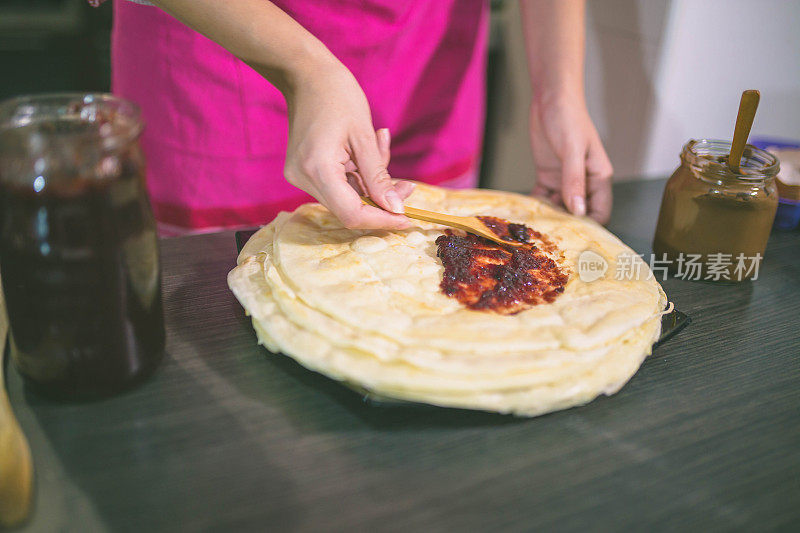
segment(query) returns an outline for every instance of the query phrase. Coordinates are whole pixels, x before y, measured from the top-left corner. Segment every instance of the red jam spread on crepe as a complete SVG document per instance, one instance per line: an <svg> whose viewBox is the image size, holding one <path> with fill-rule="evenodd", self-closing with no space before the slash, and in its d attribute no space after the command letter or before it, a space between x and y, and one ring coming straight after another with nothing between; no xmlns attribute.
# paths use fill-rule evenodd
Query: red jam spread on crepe
<svg viewBox="0 0 800 533"><path fill-rule="evenodd" d="M455 298L470 309L493 312L500 314L515 314L538 304L552 302L563 292L569 276L547 252L556 252L555 246L542 234L524 225L511 223L498 217L477 217L497 235L504 240L526 243L520 247L505 246L472 234L460 236L449 230L435 241L438 247L437 253L445 269L440 287L445 295Z"/></svg>

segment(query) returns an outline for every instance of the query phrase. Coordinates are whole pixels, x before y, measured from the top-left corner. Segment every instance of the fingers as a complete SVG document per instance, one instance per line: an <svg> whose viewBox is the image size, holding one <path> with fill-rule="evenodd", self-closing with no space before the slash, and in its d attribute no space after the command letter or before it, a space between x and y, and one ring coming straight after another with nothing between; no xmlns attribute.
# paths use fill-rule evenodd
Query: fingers
<svg viewBox="0 0 800 533"><path fill-rule="evenodd" d="M405 180L393 179L395 190L401 199L404 200L408 198L413 192L416 186L416 184L410 181Z"/></svg>
<svg viewBox="0 0 800 533"><path fill-rule="evenodd" d="M390 160L390 150L391 138L389 128L383 128L376 131L378 149L384 166L387 168ZM348 181L355 190L361 195L367 195L368 192L364 181L358 172L355 164L352 160L348 160L345 164L345 170L347 174ZM416 184L408 180L392 179L392 183L395 191L402 201L407 199L412 193L415 188Z"/></svg>
<svg viewBox="0 0 800 533"><path fill-rule="evenodd" d="M285 172L289 182L307 191L324 205L349 229L404 229L411 226L410 220L405 217L388 211L363 204L359 195L368 194L379 205L389 205L396 200L402 210L402 201L413 192L414 184L404 180L392 180L386 171L390 157L390 136L387 128L376 131L371 139L362 139L360 143L354 144L350 160L345 162L335 162L335 158L323 157L317 152L319 159L308 160L300 164L288 164ZM362 168L367 169L370 180L365 179Z"/></svg>
<svg viewBox="0 0 800 533"><path fill-rule="evenodd" d="M349 229L404 229L411 226L410 220L402 215L396 215L380 209L363 204L358 193L348 182L344 175L341 165L335 164L323 170L315 181L319 194L318 199Z"/></svg>
<svg viewBox="0 0 800 533"><path fill-rule="evenodd" d="M368 195L367 189L354 161L351 159L345 163L345 171L349 182L354 189L361 195ZM383 128L376 131L376 135L379 153L381 157L382 165L387 169L390 159L390 144L391 140L388 128ZM409 194L404 195L395 189L401 199L405 199ZM392 180L396 189L398 180Z"/></svg>
<svg viewBox="0 0 800 533"><path fill-rule="evenodd" d="M403 213L403 204L386 169L388 158L388 145L390 141L387 130L383 129L384 133L372 133L351 139L352 154L351 156L356 165L369 195L372 200L385 210L395 213ZM383 150L378 147L380 143Z"/></svg>
<svg viewBox="0 0 800 533"><path fill-rule="evenodd" d="M603 225L607 223L610 217L613 202L612 197L611 177L613 173L613 167L598 137L590 144L586 161L587 183L587 196L589 207L589 216Z"/></svg>
<svg viewBox="0 0 800 533"><path fill-rule="evenodd" d="M586 214L586 180L585 153L577 150L570 150L564 156L561 162L561 171L562 195L564 203L570 212L581 217Z"/></svg>
<svg viewBox="0 0 800 533"><path fill-rule="evenodd" d="M405 201L413 192L416 186L414 182L408 180L392 179L395 190L400 198ZM359 195L366 195L367 193L360 175L356 172L346 172L347 180L351 187L356 190Z"/></svg>
<svg viewBox="0 0 800 533"><path fill-rule="evenodd" d="M559 189L554 189L545 185L542 181L538 181L531 193L534 196L544 199L557 206L563 205L561 193Z"/></svg>
<svg viewBox="0 0 800 533"><path fill-rule="evenodd" d="M388 128L383 128L376 131L376 138L377 140L379 153L381 157L382 165L387 169L390 161L390 148L391 138ZM357 172L358 168L353 160L348 160L345 164L345 172Z"/></svg>
<svg viewBox="0 0 800 533"><path fill-rule="evenodd" d="M388 168L390 160L390 152L391 136L388 128L380 128L376 133L378 148L383 168Z"/></svg>
<svg viewBox="0 0 800 533"><path fill-rule="evenodd" d="M360 176L357 172L346 172L347 180L349 185L361 196L367 194L366 189Z"/></svg>
<svg viewBox="0 0 800 533"><path fill-rule="evenodd" d="M544 198L557 205L564 204L571 213L578 215L586 215L603 224L609 220L612 206L612 194L611 179L613 168L598 136L589 141L586 155L583 159L572 156L564 156L560 168L537 168L537 183L532 192L533 195Z"/></svg>

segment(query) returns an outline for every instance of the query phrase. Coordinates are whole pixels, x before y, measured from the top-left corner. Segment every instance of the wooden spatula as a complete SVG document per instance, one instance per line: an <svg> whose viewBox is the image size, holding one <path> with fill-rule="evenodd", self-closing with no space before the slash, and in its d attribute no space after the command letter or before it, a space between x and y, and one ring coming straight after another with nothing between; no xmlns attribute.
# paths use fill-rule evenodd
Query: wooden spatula
<svg viewBox="0 0 800 533"><path fill-rule="evenodd" d="M731 148L728 160L728 164L732 172L737 173L741 173L740 164L741 160L754 119L760 99L760 92L757 90L746 90L742 94L738 111Z"/></svg>
<svg viewBox="0 0 800 533"><path fill-rule="evenodd" d="M488 239L498 243L515 247L523 246L523 243L512 240L505 240L496 234L480 220L476 217L468 217L443 214L407 206L404 207L404 214L409 218L434 223L463 230ZM362 196L362 200L365 204L381 208L369 198Z"/></svg>

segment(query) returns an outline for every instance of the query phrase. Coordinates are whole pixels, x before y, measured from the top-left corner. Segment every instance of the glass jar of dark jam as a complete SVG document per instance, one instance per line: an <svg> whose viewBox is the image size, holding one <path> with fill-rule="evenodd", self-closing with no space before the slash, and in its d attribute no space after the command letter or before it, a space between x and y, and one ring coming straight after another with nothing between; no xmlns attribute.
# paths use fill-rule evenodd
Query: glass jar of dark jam
<svg viewBox="0 0 800 533"><path fill-rule="evenodd" d="M110 394L127 387L152 371L163 355L165 338L160 283L159 256L156 228L144 186L144 160L137 140L142 129L138 106L128 101L104 94L63 94L17 98L0 103L0 273L9 318L11 355L21 374L39 391L57 396L86 397Z"/></svg>
<svg viewBox="0 0 800 533"><path fill-rule="evenodd" d="M711 140L691 140L683 148L680 165L668 181L663 196L653 247L656 261L666 261L666 265L674 274L685 279L712 281L742 281L757 277L776 211L778 200L775 179L780 165L774 155L750 145L746 146L738 172L733 172L727 163L731 142Z"/></svg>

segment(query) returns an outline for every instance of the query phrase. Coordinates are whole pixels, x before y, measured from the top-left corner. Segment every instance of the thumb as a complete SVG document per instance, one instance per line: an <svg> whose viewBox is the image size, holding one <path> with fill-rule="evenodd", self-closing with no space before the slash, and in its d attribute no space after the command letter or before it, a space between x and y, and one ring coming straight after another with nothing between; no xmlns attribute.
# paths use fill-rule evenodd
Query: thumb
<svg viewBox="0 0 800 533"><path fill-rule="evenodd" d="M389 159L383 155L388 155L387 139L382 139L383 150L379 149L378 133L370 132L370 134L359 137L351 141L352 149L352 157L357 167L369 197L385 210L396 213L404 213L403 205L386 168Z"/></svg>

